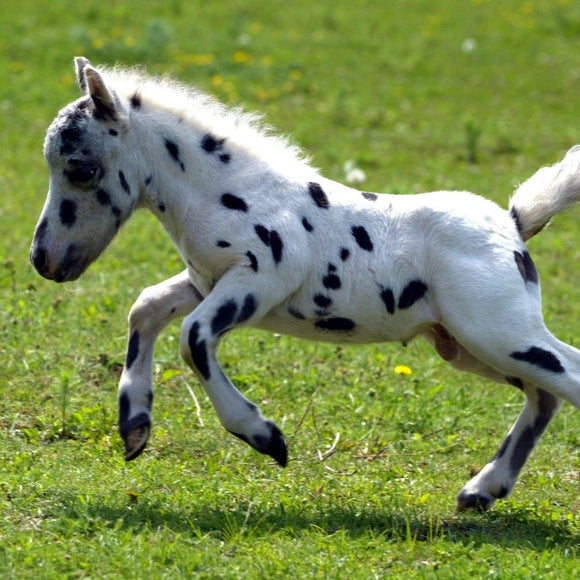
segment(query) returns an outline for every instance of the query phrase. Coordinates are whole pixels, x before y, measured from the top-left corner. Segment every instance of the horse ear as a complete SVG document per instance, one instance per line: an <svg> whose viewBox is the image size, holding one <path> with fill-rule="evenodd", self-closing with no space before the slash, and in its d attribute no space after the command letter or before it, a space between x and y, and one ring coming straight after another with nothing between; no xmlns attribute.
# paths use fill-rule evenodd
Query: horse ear
<svg viewBox="0 0 580 580"><path fill-rule="evenodd" d="M83 94L87 95L87 84L85 72L85 68L91 65L89 60L83 57L75 57L74 61L75 63L77 81L79 88Z"/></svg>
<svg viewBox="0 0 580 580"><path fill-rule="evenodd" d="M121 116L121 111L113 92L109 90L102 76L91 64L89 60L83 57L76 57L75 61L77 80L79 87L83 94L90 96L97 110L103 117L118 120Z"/></svg>

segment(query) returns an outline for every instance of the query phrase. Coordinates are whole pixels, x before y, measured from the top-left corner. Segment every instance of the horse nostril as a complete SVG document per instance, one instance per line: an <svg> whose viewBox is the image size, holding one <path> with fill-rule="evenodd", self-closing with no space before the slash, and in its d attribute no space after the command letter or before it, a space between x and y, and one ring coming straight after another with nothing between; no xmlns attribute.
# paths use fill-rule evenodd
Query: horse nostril
<svg viewBox="0 0 580 580"><path fill-rule="evenodd" d="M42 248L35 248L31 253L30 259L36 270L40 273L46 270L47 266L47 255L46 251Z"/></svg>

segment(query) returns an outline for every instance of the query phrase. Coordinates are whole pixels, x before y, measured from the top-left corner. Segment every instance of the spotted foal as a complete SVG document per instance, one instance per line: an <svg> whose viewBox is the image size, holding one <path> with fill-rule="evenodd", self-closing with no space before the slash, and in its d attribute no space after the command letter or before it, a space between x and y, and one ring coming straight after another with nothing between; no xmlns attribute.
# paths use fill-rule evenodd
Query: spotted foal
<svg viewBox="0 0 580 580"><path fill-rule="evenodd" d="M580 408L580 352L552 337L541 318L539 277L524 243L554 216L580 200L580 150L572 149L561 162L537 172L514 193L509 212L478 196L463 192L440 192L409 196L359 192L322 177L294 148L262 127L256 117L226 108L200 92L132 70L94 68L85 58L75 59L81 97L63 109L48 130L44 149L50 172L50 190L32 242L31 261L41 275L58 283L77 279L102 252L135 209L148 208L163 225L183 259L186 271L142 292L130 312L127 357L119 388L120 429L127 461L135 458L144 450L150 434L153 397L152 362L157 335L171 320L182 317L181 353L205 389L225 429L285 466L288 451L281 430L234 387L220 366L215 352L223 334L238 327L249 326L315 340L357 343L392 340L404 343L421 334L451 366L520 388L527 397L524 408L494 457L458 494L458 509L485 509L510 493L525 462L564 399Z"/></svg>

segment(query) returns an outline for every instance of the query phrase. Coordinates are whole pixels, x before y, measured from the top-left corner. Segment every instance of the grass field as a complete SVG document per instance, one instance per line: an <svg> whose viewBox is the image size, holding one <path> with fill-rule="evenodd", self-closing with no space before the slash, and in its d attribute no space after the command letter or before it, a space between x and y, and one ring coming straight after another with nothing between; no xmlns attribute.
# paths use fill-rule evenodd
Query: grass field
<svg viewBox="0 0 580 580"><path fill-rule="evenodd" d="M124 2L4 0L0 18L0 545L0 577L7 578L404 578L576 578L580 573L580 413L566 404L526 467L512 496L486 514L455 514L456 491L492 456L524 403L519 391L454 372L423 343L345 348L246 331L229 335L220 349L221 362L238 387L284 430L290 441L290 465L284 471L222 431L208 401L179 357L177 324L164 332L157 347L155 427L149 448L139 460L125 465L116 426L116 386L124 360L127 312L142 288L181 271L178 256L151 216L139 213L80 282L59 286L39 278L28 263L28 246L49 182L41 151L45 130L60 108L77 97L71 58L81 53L96 63L144 64L151 72L168 73L218 95L221 99L264 112L268 121L302 145L327 177L344 180L344 162L351 160L366 173L365 190L410 193L438 189L469 189L505 204L515 185L580 141L578 114L580 75L580 4L572 0L429 0L241 1L224 2L129 0ZM580 236L577 209L529 243L543 282L545 317L553 333L577 346L580 321Z"/></svg>

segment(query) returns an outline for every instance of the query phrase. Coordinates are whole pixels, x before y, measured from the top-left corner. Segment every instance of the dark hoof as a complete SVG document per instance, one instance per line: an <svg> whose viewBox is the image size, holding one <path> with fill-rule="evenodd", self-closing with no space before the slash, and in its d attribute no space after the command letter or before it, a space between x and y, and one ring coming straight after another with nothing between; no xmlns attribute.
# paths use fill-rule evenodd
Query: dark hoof
<svg viewBox="0 0 580 580"><path fill-rule="evenodd" d="M475 493L462 491L458 494L456 511L460 512L470 510L478 512L483 512L487 511L494 501L492 498L479 495Z"/></svg>
<svg viewBox="0 0 580 580"><path fill-rule="evenodd" d="M266 454L272 457L277 463L283 467L287 466L288 455L287 446L283 434L277 426L273 424L270 440L266 444L263 449L257 449L262 453Z"/></svg>
<svg viewBox="0 0 580 580"><path fill-rule="evenodd" d="M125 445L125 461L131 461L137 458L145 450L151 431L151 420L147 414L141 413L120 428L120 433Z"/></svg>
<svg viewBox="0 0 580 580"><path fill-rule="evenodd" d="M239 438L261 453L271 456L277 463L283 467L287 465L288 456L287 447L283 434L275 424L271 423L271 433L269 438L261 435L258 435L251 439L244 435L230 431L234 436Z"/></svg>

